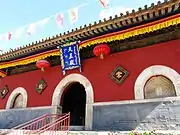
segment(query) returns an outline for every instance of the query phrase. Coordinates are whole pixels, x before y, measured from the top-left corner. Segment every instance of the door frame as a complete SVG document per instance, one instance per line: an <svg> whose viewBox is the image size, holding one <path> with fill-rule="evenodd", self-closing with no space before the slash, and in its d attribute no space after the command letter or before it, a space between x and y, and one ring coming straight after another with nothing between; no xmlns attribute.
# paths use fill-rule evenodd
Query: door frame
<svg viewBox="0 0 180 135"><path fill-rule="evenodd" d="M84 76L80 74L74 73L72 74L71 74L62 79L58 84L55 89L52 97L52 105L53 107L57 107L60 106L60 102L64 91L67 86L73 82L78 82L84 86L86 94L86 105L85 109L86 107L85 114L85 130L90 130L92 129L93 117L93 108L94 98L94 94L92 86L89 80Z"/></svg>

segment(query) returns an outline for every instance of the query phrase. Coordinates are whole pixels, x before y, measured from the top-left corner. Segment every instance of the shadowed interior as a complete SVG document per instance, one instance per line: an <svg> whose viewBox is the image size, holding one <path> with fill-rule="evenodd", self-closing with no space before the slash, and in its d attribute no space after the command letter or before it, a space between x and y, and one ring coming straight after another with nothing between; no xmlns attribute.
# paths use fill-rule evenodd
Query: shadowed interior
<svg viewBox="0 0 180 135"><path fill-rule="evenodd" d="M67 87L64 92L62 98L62 112L65 113L70 112L71 119L70 124L74 126L84 126L85 124L85 114L86 98L86 94L84 86L77 82L73 82L75 83L72 83L68 86Z"/></svg>

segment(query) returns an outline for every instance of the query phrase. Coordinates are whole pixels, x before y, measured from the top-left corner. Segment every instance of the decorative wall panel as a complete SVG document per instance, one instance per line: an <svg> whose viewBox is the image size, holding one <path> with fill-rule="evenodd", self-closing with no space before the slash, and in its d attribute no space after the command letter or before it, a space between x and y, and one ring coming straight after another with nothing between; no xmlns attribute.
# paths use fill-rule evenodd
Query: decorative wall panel
<svg viewBox="0 0 180 135"><path fill-rule="evenodd" d="M111 74L111 78L117 83L120 84L126 79L128 75L128 71L125 69L119 66L117 66L113 71Z"/></svg>

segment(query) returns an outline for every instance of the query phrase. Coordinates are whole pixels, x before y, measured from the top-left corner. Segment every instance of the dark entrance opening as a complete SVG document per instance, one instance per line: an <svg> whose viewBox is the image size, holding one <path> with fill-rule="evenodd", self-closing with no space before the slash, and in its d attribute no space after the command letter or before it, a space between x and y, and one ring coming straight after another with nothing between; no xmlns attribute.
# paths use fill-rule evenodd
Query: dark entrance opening
<svg viewBox="0 0 180 135"><path fill-rule="evenodd" d="M70 116L71 120L70 121L70 125L77 126L84 126L85 124L85 116L86 100L86 94L84 86L77 82L73 82L75 83L71 83L65 90L62 97L62 111L63 113L67 113L70 112Z"/></svg>

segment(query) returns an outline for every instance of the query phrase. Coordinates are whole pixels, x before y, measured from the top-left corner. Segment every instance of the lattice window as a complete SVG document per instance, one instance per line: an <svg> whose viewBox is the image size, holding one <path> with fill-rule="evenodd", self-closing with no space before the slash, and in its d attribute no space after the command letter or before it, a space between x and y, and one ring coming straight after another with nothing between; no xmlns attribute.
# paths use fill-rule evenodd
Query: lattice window
<svg viewBox="0 0 180 135"><path fill-rule="evenodd" d="M174 86L172 82L172 81L165 77L160 75L156 76L154 76L149 79L146 83L144 89L144 93L145 99L159 98L166 97L171 97L176 96L176 94Z"/></svg>
<svg viewBox="0 0 180 135"><path fill-rule="evenodd" d="M18 94L15 98L11 108L15 108L13 109L17 108L15 109L19 108L23 108L23 95L22 94Z"/></svg>

